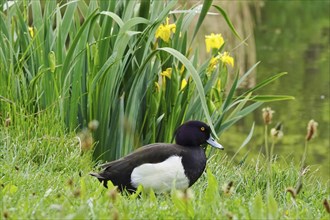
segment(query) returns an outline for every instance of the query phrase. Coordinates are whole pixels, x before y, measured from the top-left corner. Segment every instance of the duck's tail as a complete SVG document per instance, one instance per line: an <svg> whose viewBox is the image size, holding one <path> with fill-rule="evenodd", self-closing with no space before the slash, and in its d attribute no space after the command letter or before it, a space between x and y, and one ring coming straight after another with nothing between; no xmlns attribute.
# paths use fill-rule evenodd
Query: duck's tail
<svg viewBox="0 0 330 220"><path fill-rule="evenodd" d="M101 174L92 172L93 173L89 173L90 175L95 177L99 179L98 180L102 183L103 182L104 187L107 188L108 188L107 183L107 179L106 181L105 176L104 178Z"/></svg>

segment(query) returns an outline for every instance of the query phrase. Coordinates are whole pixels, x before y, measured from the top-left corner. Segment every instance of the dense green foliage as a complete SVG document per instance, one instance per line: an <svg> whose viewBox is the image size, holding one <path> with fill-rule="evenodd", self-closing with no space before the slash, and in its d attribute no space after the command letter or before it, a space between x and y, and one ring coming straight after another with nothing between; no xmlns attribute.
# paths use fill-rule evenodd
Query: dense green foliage
<svg viewBox="0 0 330 220"><path fill-rule="evenodd" d="M269 179L266 164L262 157L253 162L253 167L245 163L233 164L223 151L219 151L210 158L208 162L207 171L187 193L177 192L155 196L151 194L142 194L142 197L121 195L110 189L106 189L94 178L88 175L93 168L90 152L82 155L74 133L64 134L62 125L52 117L53 112L46 112L38 118L28 117L18 127L0 128L0 150L1 164L0 178L1 188L1 218L10 219L103 219L181 219L185 218L196 219L263 219L267 218L312 219L328 219L329 215L321 203L329 194L329 187L323 183L317 181L313 173L305 173L302 187L295 199L286 191L289 186L295 188L299 178L299 172L292 163L283 164L273 163L272 168L272 192L267 194L267 183ZM229 182L233 183L231 188Z"/></svg>
<svg viewBox="0 0 330 220"><path fill-rule="evenodd" d="M215 134L220 134L240 119L257 108L265 101L287 99L291 97L279 96L253 96L252 92L261 88L277 78L269 79L237 98L235 92L241 82L251 73L255 66L240 78L236 77L232 86L227 85L228 72L225 64L209 69L211 59L224 49L225 45L212 51L211 57L200 63L198 56L198 47L194 47L194 38L213 1L205 1L199 13L196 8L180 13L175 13L176 1L165 2L161 1L70 1L62 5L58 4L54 1L23 1L10 6L5 2L6 10L1 15L0 61L1 75L0 99L3 118L9 117L16 124L18 112L24 114L33 114L48 108L55 107L54 116L65 122L69 131L86 127L91 120L99 121L99 129L93 134L97 144L94 153L95 158L110 160L124 155L141 145L157 141L171 142L174 131L183 121L191 119L207 120ZM177 25L165 40L155 36L159 27L168 25L169 12L171 13L170 25ZM199 17L192 36L188 38L194 17ZM217 6L217 8L234 32L234 28L223 10ZM171 77L164 77L161 73L171 68ZM185 87L181 86L183 81L188 82ZM232 89L225 93L225 88Z"/></svg>

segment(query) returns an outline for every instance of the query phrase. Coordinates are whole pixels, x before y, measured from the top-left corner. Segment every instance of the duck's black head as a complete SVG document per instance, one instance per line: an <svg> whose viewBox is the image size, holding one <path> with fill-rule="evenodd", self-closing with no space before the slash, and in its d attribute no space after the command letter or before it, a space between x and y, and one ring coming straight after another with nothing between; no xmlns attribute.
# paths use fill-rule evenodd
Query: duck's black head
<svg viewBox="0 0 330 220"><path fill-rule="evenodd" d="M223 147L212 138L211 134L211 130L209 126L203 122L199 121L188 121L177 128L175 135L175 139L177 144L184 146L199 146L208 143L214 147L221 149L223 149Z"/></svg>

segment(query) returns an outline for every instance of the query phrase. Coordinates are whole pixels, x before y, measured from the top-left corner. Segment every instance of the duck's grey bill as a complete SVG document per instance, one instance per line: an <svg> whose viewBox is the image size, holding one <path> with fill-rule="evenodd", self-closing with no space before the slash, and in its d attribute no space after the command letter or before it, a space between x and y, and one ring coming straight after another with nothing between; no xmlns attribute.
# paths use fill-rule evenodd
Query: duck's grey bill
<svg viewBox="0 0 330 220"><path fill-rule="evenodd" d="M224 149L224 147L216 141L214 139L211 135L210 137L206 142L212 146L216 148L218 148L222 150Z"/></svg>

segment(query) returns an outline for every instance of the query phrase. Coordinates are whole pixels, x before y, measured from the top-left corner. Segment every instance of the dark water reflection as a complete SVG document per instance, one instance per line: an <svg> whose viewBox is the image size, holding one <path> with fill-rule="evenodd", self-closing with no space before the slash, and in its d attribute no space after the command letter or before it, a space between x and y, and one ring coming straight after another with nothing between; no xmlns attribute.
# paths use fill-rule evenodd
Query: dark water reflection
<svg viewBox="0 0 330 220"><path fill-rule="evenodd" d="M277 122L282 121L284 128L284 138L275 145L275 153L279 156L280 162L292 163L298 165L304 150L304 140L306 133L306 127L309 120L313 119L319 123L318 130L318 136L310 142L307 157L307 164L320 176L325 180L329 180L330 176L329 115L329 103L330 50L329 46L330 40L330 11L330 1L266 1L265 6L262 10L260 22L256 26L255 34L257 47L257 56L261 63L258 68L257 82L276 73L283 72L290 73L258 93L263 94L281 94L294 96L296 100L273 103L266 103L263 107L270 106L275 112L272 128ZM247 147L240 153L241 158L248 150L255 153L249 153L249 157L254 157L263 147L263 128L260 109L224 135L222 139L230 149L237 150L245 137L236 138L238 134L247 134L253 121L257 122L254 138Z"/></svg>

